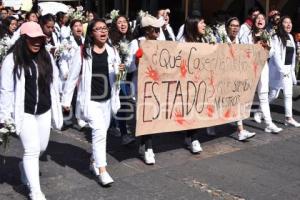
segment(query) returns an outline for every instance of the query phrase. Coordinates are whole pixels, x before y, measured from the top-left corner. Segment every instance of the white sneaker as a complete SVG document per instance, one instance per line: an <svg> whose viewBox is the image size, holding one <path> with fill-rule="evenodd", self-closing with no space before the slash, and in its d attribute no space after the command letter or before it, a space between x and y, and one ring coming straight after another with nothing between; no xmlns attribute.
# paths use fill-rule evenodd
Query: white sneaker
<svg viewBox="0 0 300 200"><path fill-rule="evenodd" d="M135 141L135 137L130 134L125 134L127 135L123 135L122 138L122 145L127 145Z"/></svg>
<svg viewBox="0 0 300 200"><path fill-rule="evenodd" d="M33 200L46 200L45 195L41 192L31 192L29 195L30 199Z"/></svg>
<svg viewBox="0 0 300 200"><path fill-rule="evenodd" d="M78 119L77 118L77 123L78 125L81 129L84 128L87 124L84 120Z"/></svg>
<svg viewBox="0 0 300 200"><path fill-rule="evenodd" d="M248 130L242 130L240 133L239 131L238 138L239 141L243 141L250 138L254 137L256 134L257 133L246 131Z"/></svg>
<svg viewBox="0 0 300 200"><path fill-rule="evenodd" d="M99 168L97 168L95 163L96 162L92 161L90 163L89 169L94 175L98 177L100 175Z"/></svg>
<svg viewBox="0 0 300 200"><path fill-rule="evenodd" d="M278 127L273 123L272 123L265 128L265 132L270 133L278 133L282 131L283 129Z"/></svg>
<svg viewBox="0 0 300 200"><path fill-rule="evenodd" d="M114 181L111 176L110 176L108 172L103 172L105 173L100 173L100 176L99 174L98 179L100 183L102 186L106 186L111 185Z"/></svg>
<svg viewBox="0 0 300 200"><path fill-rule="evenodd" d="M210 128L206 128L206 131L208 136L216 136L215 128L213 127L208 127Z"/></svg>
<svg viewBox="0 0 300 200"><path fill-rule="evenodd" d="M292 118L288 120L285 120L285 126L289 126L296 127L296 128L300 127L300 123L298 122L293 118Z"/></svg>
<svg viewBox="0 0 300 200"><path fill-rule="evenodd" d="M142 157L144 161L147 165L154 165L155 163L155 155L153 151L153 149L149 149L145 150L145 145L141 145L139 148L139 153Z"/></svg>
<svg viewBox="0 0 300 200"><path fill-rule="evenodd" d="M202 152L200 151L204 151L203 150L199 141L197 140L196 140L192 142L191 143L191 138L189 137L185 137L185 143L187 146L187 147L191 152L192 153L196 154Z"/></svg>
<svg viewBox="0 0 300 200"><path fill-rule="evenodd" d="M188 147L192 153L196 154L202 152L200 151L204 151L203 150L199 141L197 140L193 140L195 141L191 142L190 146L188 146Z"/></svg>
<svg viewBox="0 0 300 200"><path fill-rule="evenodd" d="M25 174L23 163L22 161L20 162L19 163L19 167L21 178L21 180L22 184L28 187L29 187L29 182Z"/></svg>
<svg viewBox="0 0 300 200"><path fill-rule="evenodd" d="M253 117L255 122L260 123L258 124L262 123L262 113L260 112L255 112Z"/></svg>
<svg viewBox="0 0 300 200"><path fill-rule="evenodd" d="M155 163L155 155L152 149L147 149L147 151L145 151L144 158L145 163L149 165L154 165Z"/></svg>

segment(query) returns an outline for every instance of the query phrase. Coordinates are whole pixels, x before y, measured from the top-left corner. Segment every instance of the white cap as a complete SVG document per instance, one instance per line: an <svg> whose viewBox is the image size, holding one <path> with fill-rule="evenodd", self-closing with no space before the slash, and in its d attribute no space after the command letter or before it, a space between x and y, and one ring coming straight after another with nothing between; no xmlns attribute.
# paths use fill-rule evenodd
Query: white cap
<svg viewBox="0 0 300 200"><path fill-rule="evenodd" d="M165 23L164 19L162 17L158 19L148 14L148 15L143 16L141 20L141 27L146 27L151 26L157 28L158 28L162 27Z"/></svg>

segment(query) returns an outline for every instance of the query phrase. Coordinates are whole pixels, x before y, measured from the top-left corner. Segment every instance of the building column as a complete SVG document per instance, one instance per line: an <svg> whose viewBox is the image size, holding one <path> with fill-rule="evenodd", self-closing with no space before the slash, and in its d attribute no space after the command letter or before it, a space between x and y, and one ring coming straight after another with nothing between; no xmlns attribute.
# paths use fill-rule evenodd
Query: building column
<svg viewBox="0 0 300 200"><path fill-rule="evenodd" d="M195 10L199 11L202 15L202 9L203 5L201 4L203 4L202 0L190 0L189 3L189 13Z"/></svg>
<svg viewBox="0 0 300 200"><path fill-rule="evenodd" d="M157 16L156 15L158 8L158 0L149 0L149 11L153 16Z"/></svg>
<svg viewBox="0 0 300 200"><path fill-rule="evenodd" d="M244 13L245 11L244 17L245 15L245 19L248 15L249 8L250 9L255 6L255 0L244 0L245 4L245 9Z"/></svg>
<svg viewBox="0 0 300 200"><path fill-rule="evenodd" d="M122 0L114 0L114 9L117 10L123 11Z"/></svg>
<svg viewBox="0 0 300 200"><path fill-rule="evenodd" d="M98 16L100 17L104 17L106 12L106 9L105 0L95 0L96 7Z"/></svg>

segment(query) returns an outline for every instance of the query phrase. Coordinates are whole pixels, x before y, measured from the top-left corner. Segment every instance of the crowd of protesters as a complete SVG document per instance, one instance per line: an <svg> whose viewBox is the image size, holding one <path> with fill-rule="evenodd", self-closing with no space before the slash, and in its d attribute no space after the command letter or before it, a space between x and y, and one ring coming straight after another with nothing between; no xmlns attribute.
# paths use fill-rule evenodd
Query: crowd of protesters
<svg viewBox="0 0 300 200"><path fill-rule="evenodd" d="M283 90L285 114L285 126L300 127L300 123L293 118L292 108L293 85L297 84L296 67L299 63L299 37L293 37L292 32L293 23L289 16L281 16L279 12L274 10L269 13L268 18L258 8L253 8L249 11L247 19L242 23L236 16L229 16L225 19L210 26L206 25L206 18L197 11L193 11L187 18L176 35L170 23L170 9L159 9L155 17L141 10L135 19L130 21L127 17L114 10L110 14L109 18L104 19L98 18L96 14L78 7L67 13L59 12L55 15L49 14L42 15L38 12L15 12L8 8L1 8L1 21L0 38L1 42L0 105L0 122L4 123L8 118L13 120L24 149L23 160L19 164L22 183L29 187L30 192L29 197L34 200L42 200L46 199L41 189L39 177L39 156L46 150L49 140L51 128L60 129L71 123L79 129L86 127L91 128L92 142L92 154L88 165L103 186L109 185L114 182L107 170L106 151L107 134L109 129L116 134L120 134L123 145L134 144L136 140L135 135L128 130L128 124L135 113L125 112L132 104L133 108L137 98L137 71L140 67L138 53L140 49L140 40L164 40L182 42L211 43L246 44L259 44L269 50L269 58L264 65L257 88L257 93L259 101L259 109L254 114L254 120L258 123L265 122L265 132L272 133L278 133L283 130L273 122L270 109L270 104ZM151 165L155 164L154 144L152 146L152 135L140 137L139 152L145 163ZM203 150L198 139L198 130L187 130L185 137L185 142L191 153L198 154ZM255 133L245 129L242 121L237 121L238 140L243 141L254 137ZM216 135L215 128L211 127L207 129L207 135ZM121 45L127 45L128 52L125 57Z"/></svg>

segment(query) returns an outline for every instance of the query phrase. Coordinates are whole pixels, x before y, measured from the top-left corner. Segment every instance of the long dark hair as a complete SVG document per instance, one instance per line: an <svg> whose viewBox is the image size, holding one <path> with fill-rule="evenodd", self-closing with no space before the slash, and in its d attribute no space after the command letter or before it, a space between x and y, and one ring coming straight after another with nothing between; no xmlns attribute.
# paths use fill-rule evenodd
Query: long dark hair
<svg viewBox="0 0 300 200"><path fill-rule="evenodd" d="M265 26L263 27L263 31L267 31L265 30L266 28L267 23L266 18L267 17L263 14L262 13L258 14L254 19L253 22L252 31L252 35L254 43L256 43L262 39L261 36L256 36L256 34L261 30L259 29L255 26L256 20L257 20L259 16L263 16L265 20Z"/></svg>
<svg viewBox="0 0 300 200"><path fill-rule="evenodd" d="M252 27L253 33L256 33L260 30L255 26L256 20L257 20L259 16L263 16L265 20L265 25L263 29L265 29L267 24L266 17L264 14L261 13L255 17L253 21L253 26Z"/></svg>
<svg viewBox="0 0 300 200"><path fill-rule="evenodd" d="M50 86L53 80L53 68L51 59L50 55L46 49L45 48L45 44L42 45L40 51L36 54L31 53L28 47L26 40L27 35L21 35L19 39L17 40L15 44L15 45L8 51L13 53L14 65L14 77L20 79L21 75L22 69L25 70L27 69L34 64L34 61L37 65L39 74L39 80L38 78L40 88L42 89L47 87L45 86Z"/></svg>
<svg viewBox="0 0 300 200"><path fill-rule="evenodd" d="M56 16L56 21L59 25L60 26L61 26L61 22L66 14L67 13L65 13L61 11L57 13Z"/></svg>
<svg viewBox="0 0 300 200"><path fill-rule="evenodd" d="M283 25L283 21L286 19L290 19L292 22L292 19L288 16L283 16L283 18L282 16L278 25L278 28L276 34L281 41L285 48L287 44L287 40L289 40L290 39L288 34L284 29Z"/></svg>
<svg viewBox="0 0 300 200"><path fill-rule="evenodd" d="M123 34L119 31L117 27L117 23L118 19L122 17L125 18L128 25L128 29L125 35L125 39L129 41L130 42L133 38L129 22L128 18L126 18L126 16L121 15L117 17L113 20L109 33L109 37L113 46L117 45L124 37Z"/></svg>
<svg viewBox="0 0 300 200"><path fill-rule="evenodd" d="M70 23L70 27L72 31L74 25L78 22L82 24L83 24L82 20L78 19L73 19Z"/></svg>
<svg viewBox="0 0 300 200"><path fill-rule="evenodd" d="M55 18L54 15L50 14L45 14L47 15L44 15L41 17L39 22L42 28L43 28L43 26L49 22L50 21L51 21L55 22Z"/></svg>
<svg viewBox="0 0 300 200"><path fill-rule="evenodd" d="M14 34L9 31L9 27L13 20L17 21L17 19L16 18L12 16L8 16L7 18L2 21L2 23L0 31L0 38L2 38L6 35L10 36L10 37Z"/></svg>
<svg viewBox="0 0 300 200"><path fill-rule="evenodd" d="M184 37L186 42L200 42L203 37L198 31L198 23L202 20L204 20L204 18L200 16L191 16L193 17L188 17L185 22L184 29L183 37Z"/></svg>
<svg viewBox="0 0 300 200"><path fill-rule="evenodd" d="M90 52L89 54L89 49L95 44L93 36L92 37L94 26L95 28L96 23L100 22L105 24L107 27L107 25L104 19L95 19L91 21L88 26L87 29L85 40L83 48L83 57L86 58L91 57Z"/></svg>
<svg viewBox="0 0 300 200"><path fill-rule="evenodd" d="M38 16L36 12L34 11L30 11L26 13L25 18L28 22L29 21L30 17L32 14L36 15L37 19L38 17Z"/></svg>

